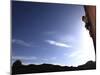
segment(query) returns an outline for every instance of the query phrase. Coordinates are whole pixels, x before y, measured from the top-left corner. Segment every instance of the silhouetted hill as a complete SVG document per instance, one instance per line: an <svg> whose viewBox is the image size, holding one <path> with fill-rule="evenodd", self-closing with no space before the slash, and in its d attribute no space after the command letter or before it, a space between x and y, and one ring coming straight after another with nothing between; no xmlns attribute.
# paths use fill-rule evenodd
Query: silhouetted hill
<svg viewBox="0 0 100 75"><path fill-rule="evenodd" d="M81 69L83 70L87 69L85 70L92 69L96 69L96 62L90 61L87 62L87 63L83 65L79 65L78 67L81 71Z"/></svg>
<svg viewBox="0 0 100 75"><path fill-rule="evenodd" d="M80 65L77 67L72 67L64 66L49 64L43 64L37 65L33 64L27 65L23 65L20 60L18 60L14 62L12 68L12 73L13 75L16 74L21 74L34 73L39 73L50 72L54 72L67 71L72 71L83 70L96 69L96 62L90 61L89 60L86 64Z"/></svg>

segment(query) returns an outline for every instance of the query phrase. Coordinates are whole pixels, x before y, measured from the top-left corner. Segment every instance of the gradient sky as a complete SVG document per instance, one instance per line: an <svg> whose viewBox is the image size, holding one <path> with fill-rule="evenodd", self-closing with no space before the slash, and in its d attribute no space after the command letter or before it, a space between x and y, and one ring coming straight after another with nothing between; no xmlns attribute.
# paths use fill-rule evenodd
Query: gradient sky
<svg viewBox="0 0 100 75"><path fill-rule="evenodd" d="M12 62L13 62L18 59L19 59L25 64L39 64L46 63L53 64L66 65L71 66L69 65L75 66L86 63L87 61L91 60L95 60L94 57L94 50L92 41L89 35L87 30L85 29L84 24L81 19L84 14L84 10L82 5L76 5L62 4L46 3L30 2L12 1Z"/></svg>

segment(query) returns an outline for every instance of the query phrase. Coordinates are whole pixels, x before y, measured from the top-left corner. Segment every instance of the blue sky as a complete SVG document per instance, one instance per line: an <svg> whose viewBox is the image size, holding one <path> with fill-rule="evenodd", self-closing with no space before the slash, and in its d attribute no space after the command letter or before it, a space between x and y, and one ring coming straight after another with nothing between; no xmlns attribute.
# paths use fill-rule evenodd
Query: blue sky
<svg viewBox="0 0 100 75"><path fill-rule="evenodd" d="M62 4L48 3L30 2L12 1L12 61L19 59L25 64L31 64L29 63L37 64L46 63L55 64L66 65L71 66L69 65L77 66L77 65L85 63L90 60L94 60L94 53L92 41L89 35L87 30L85 29L84 24L81 19L84 14L84 10L82 5L76 5Z"/></svg>

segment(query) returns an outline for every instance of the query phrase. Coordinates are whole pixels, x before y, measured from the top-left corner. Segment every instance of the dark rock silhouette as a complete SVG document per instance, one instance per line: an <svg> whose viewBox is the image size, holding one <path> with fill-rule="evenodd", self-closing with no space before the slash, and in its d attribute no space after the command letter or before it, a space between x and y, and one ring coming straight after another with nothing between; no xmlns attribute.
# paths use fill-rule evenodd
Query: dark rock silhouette
<svg viewBox="0 0 100 75"><path fill-rule="evenodd" d="M36 64L23 65L20 60L18 60L14 62L12 66L12 75L18 74L22 74L35 73L39 73L50 72L54 72L67 71L74 71L83 70L87 70L96 69L96 62L90 61L89 60L86 64L80 65L77 67L70 66L72 67L65 66L55 65L50 64L46 64L34 65Z"/></svg>

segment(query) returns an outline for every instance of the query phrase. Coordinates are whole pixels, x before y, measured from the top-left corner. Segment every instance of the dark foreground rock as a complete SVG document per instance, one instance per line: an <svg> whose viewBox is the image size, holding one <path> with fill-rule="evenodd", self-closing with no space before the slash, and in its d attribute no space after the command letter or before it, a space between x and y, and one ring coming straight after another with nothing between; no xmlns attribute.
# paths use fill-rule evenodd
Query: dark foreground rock
<svg viewBox="0 0 100 75"><path fill-rule="evenodd" d="M22 74L35 73L39 73L50 72L54 72L67 71L72 71L85 70L89 70L96 69L96 62L90 61L89 60L86 64L80 65L77 67L70 66L72 67L64 66L57 65L47 64L43 64L37 65L33 64L27 65L23 65L20 60L19 60L15 61L15 62L12 67L12 75L18 74Z"/></svg>

